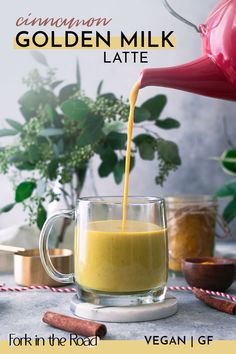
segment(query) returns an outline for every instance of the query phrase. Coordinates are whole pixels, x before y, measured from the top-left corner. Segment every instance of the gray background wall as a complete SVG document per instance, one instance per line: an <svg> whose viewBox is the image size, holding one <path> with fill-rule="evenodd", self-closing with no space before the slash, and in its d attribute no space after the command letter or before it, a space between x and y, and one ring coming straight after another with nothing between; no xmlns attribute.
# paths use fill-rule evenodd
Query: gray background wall
<svg viewBox="0 0 236 354"><path fill-rule="evenodd" d="M81 18L105 16L114 18L109 29L115 34L122 30L129 34L139 29L146 30L152 30L154 34L162 30L174 30L177 41L177 49L170 51L152 51L149 55L149 67L158 67L176 65L192 60L200 55L200 37L193 29L180 22L169 14L163 6L161 0L150 0L146 1L134 0L121 0L114 2L105 0L85 2L73 0L67 2L54 0L35 2L24 0L17 2L13 0L9 0L4 6L5 15L2 16L0 50L1 55L0 78L1 105L0 110L0 124L4 127L3 118L7 117L22 120L18 109L17 100L25 88L22 83L22 78L37 65L28 51L17 51L12 48L12 38L16 32L15 21L19 16L26 16L29 12L38 17L77 17ZM163 189L157 186L154 181L156 173L157 164L138 161L137 166L130 178L130 193L147 195L194 194L214 193L219 186L229 178L221 170L217 162L209 160L209 157L219 155L227 147L222 127L222 117L226 115L232 140L235 136L236 121L235 114L236 108L235 104L218 100L210 99L179 91L154 87L141 90L139 97L139 104L152 95L159 93L164 93L168 95L168 104L163 115L175 117L181 121L181 129L168 132L160 132L163 136L178 143L182 160L182 165L177 172L171 174ZM98 82L104 78L104 91L113 91L118 95L128 96L130 90L139 73L145 66L141 64L119 64L111 65L102 63L102 53L98 51L89 52L72 50L73 51L45 51L49 64L58 68L58 76L70 82L75 78L75 56L79 57L82 75L82 85L87 94L94 96ZM204 22L208 13L217 1L213 0L201 0L197 2L192 0L169 0L173 7L185 17L197 24ZM123 185L116 186L112 178L100 179L96 177L95 182L100 195L122 194ZM13 195L11 185L6 177L0 175L0 206L12 201ZM0 229L22 221L23 216L21 208L17 207L11 213L0 216ZM93 194L90 178L88 178L83 192L84 196ZM94 160L93 165L94 172L99 161ZM0 139L0 144L4 144L4 140Z"/></svg>

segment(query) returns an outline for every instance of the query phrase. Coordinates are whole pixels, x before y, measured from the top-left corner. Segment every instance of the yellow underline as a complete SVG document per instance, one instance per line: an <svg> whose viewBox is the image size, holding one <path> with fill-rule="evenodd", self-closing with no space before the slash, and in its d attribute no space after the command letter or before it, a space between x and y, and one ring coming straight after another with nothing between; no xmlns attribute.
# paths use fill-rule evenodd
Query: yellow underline
<svg viewBox="0 0 236 354"><path fill-rule="evenodd" d="M137 46L135 46L133 42L129 45L125 43L123 47L121 45L121 38L117 36L111 36L109 48L103 41L99 40L99 46L96 45L96 37L94 36L85 42L93 46L89 47L82 47L81 45L80 38L76 45L72 47L67 47L65 44L65 37L61 36L54 36L54 43L61 45L60 47L52 47L52 37L48 36L48 41L42 46L38 46L32 42L32 37L24 36L19 37L20 43L28 43L28 46L22 47L16 42L16 38L13 39L13 45L14 49L22 50L26 49L26 50L30 49L39 50L45 49L58 50L116 50L159 50L174 49L176 46L176 39L174 36L170 36L169 39L174 46L172 47L165 41L165 47L162 46L162 36L153 36L150 43L159 44L159 47L152 47L148 45L148 39L146 36L144 41L145 43L143 47L141 44L141 37L137 37ZM44 36L37 36L36 38L37 44L42 44L46 41ZM70 36L67 43L72 44L76 38Z"/></svg>

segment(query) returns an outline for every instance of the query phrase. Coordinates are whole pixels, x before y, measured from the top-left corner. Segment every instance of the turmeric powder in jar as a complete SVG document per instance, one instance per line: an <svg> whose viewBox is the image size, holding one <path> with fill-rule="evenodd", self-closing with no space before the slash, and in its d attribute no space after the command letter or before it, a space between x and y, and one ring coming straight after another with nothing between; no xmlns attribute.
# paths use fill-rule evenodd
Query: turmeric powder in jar
<svg viewBox="0 0 236 354"><path fill-rule="evenodd" d="M168 234L169 252L169 269L176 272L181 272L181 260L187 257L213 256L214 250L215 229L217 214L217 204L216 199L211 196L183 196L179 197L166 197Z"/></svg>

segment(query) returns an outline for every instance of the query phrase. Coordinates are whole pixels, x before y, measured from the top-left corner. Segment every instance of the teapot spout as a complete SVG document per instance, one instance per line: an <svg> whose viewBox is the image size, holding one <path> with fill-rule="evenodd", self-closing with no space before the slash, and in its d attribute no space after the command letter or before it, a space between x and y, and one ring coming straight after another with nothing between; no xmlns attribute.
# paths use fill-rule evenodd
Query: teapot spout
<svg viewBox="0 0 236 354"><path fill-rule="evenodd" d="M198 59L185 64L173 67L161 68L146 69L141 72L139 80L139 87L143 88L147 86L157 86L177 89L210 97L236 101L236 85L232 82L229 79L213 61L206 54Z"/></svg>

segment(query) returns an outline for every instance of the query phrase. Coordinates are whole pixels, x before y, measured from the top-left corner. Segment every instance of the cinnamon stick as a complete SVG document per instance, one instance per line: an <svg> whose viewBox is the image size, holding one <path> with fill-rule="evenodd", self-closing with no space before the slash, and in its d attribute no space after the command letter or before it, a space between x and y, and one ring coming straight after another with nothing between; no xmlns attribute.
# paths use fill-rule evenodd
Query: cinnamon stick
<svg viewBox="0 0 236 354"><path fill-rule="evenodd" d="M83 320L81 319L68 316L53 312L46 312L43 316L42 321L54 327L70 332L84 336L88 337L93 336L98 336L101 338L105 336L107 331L106 326L103 324L98 323L93 321Z"/></svg>
<svg viewBox="0 0 236 354"><path fill-rule="evenodd" d="M192 291L195 296L200 300L209 306L218 310L219 311L227 313L232 315L236 315L236 303L230 302L231 301L222 300L215 298L209 295L202 291L198 288L193 287Z"/></svg>

